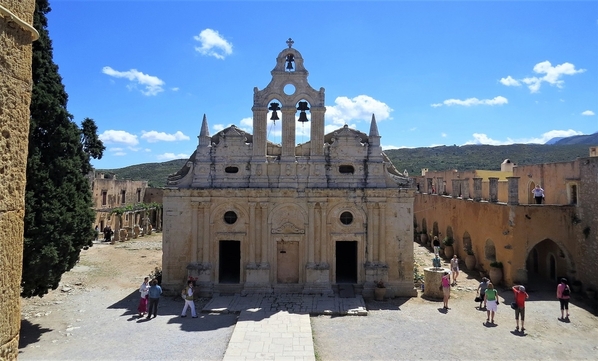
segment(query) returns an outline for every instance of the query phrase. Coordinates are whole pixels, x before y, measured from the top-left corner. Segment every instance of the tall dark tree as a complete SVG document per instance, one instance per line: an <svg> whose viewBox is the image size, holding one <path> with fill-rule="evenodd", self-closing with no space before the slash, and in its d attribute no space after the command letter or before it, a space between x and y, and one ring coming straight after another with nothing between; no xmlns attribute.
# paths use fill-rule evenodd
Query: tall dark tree
<svg viewBox="0 0 598 361"><path fill-rule="evenodd" d="M86 175L92 170L90 158L101 158L104 147L96 134L97 128L93 120L86 118L80 129L66 109L68 97L53 59L52 44L48 34L46 14L50 11L48 0L37 0L34 16L34 26L40 34L39 40L33 43L33 58L32 67L33 85L30 112L30 125L25 204L23 271L21 283L23 297L42 296L52 289L56 289L63 273L71 269L76 264L82 247L90 245L95 236L91 189Z"/></svg>

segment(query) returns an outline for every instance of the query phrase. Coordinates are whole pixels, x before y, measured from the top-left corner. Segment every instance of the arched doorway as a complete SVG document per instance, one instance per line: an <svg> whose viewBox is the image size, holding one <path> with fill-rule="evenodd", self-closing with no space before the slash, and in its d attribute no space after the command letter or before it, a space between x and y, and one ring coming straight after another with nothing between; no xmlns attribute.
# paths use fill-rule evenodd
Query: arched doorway
<svg viewBox="0 0 598 361"><path fill-rule="evenodd" d="M528 254L526 263L526 267L530 281L544 282L548 281L552 282L557 280L562 277L567 277L573 272L573 267L565 249L551 239L544 239L533 247Z"/></svg>

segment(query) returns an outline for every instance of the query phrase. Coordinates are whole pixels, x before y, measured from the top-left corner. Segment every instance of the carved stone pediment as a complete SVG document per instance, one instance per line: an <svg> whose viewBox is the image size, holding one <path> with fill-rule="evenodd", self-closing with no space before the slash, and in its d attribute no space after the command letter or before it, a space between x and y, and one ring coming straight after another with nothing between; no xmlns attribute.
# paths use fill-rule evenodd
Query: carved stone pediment
<svg viewBox="0 0 598 361"><path fill-rule="evenodd" d="M273 228L271 233L274 234L305 234L305 230L303 229L298 228L297 226L290 222L286 222L277 228Z"/></svg>

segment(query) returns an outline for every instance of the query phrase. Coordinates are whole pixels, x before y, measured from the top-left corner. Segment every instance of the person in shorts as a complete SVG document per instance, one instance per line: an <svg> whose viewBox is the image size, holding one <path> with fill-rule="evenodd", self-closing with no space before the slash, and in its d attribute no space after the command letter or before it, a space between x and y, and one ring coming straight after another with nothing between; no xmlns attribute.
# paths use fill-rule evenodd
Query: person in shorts
<svg viewBox="0 0 598 361"><path fill-rule="evenodd" d="M565 319L564 314L566 310L566 318L569 318L569 313L568 304L570 299L570 295L571 291L567 283L567 279L562 277L561 281L557 287L557 299L559 300L560 304L561 315L561 319Z"/></svg>
<svg viewBox="0 0 598 361"><path fill-rule="evenodd" d="M524 286L520 285L516 285L512 287L515 297L515 302L517 306L515 310L515 317L517 324L516 331L519 331L519 317L521 320L521 332L525 331L524 325L525 313L525 300L529 298L529 296L526 292Z"/></svg>
<svg viewBox="0 0 598 361"><path fill-rule="evenodd" d="M450 262L450 266L452 274L453 281L453 285L456 285L457 283L457 279L459 275L459 260L457 256L458 255L454 255Z"/></svg>
<svg viewBox="0 0 598 361"><path fill-rule="evenodd" d="M487 277L483 277L478 287L477 291L479 292L479 296L481 300L479 306L480 310L482 307L482 303L484 308L487 308L487 303L485 299L485 292L488 287L489 283L489 279Z"/></svg>
<svg viewBox="0 0 598 361"><path fill-rule="evenodd" d="M437 236L434 236L433 241L434 254L437 256L439 255L440 245L440 244L439 240Z"/></svg>

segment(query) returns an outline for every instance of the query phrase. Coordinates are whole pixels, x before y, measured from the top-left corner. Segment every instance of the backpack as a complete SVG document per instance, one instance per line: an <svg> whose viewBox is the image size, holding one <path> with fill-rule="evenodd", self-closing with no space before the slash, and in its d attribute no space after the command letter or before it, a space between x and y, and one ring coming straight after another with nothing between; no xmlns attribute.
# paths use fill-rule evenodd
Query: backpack
<svg viewBox="0 0 598 361"><path fill-rule="evenodd" d="M568 286L565 286L565 288L562 292L562 296L570 296L570 290Z"/></svg>

